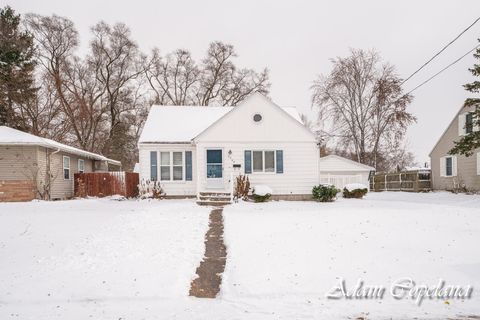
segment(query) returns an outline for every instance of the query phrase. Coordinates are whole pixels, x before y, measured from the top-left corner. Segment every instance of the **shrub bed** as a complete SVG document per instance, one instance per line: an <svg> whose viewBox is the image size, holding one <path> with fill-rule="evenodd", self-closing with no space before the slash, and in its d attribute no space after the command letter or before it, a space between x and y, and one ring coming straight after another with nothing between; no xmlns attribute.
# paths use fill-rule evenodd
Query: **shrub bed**
<svg viewBox="0 0 480 320"><path fill-rule="evenodd" d="M331 202L336 200L336 196L338 192L341 192L335 186L327 184L320 184L322 185L315 186L313 187L312 192L313 198L318 201L323 202Z"/></svg>

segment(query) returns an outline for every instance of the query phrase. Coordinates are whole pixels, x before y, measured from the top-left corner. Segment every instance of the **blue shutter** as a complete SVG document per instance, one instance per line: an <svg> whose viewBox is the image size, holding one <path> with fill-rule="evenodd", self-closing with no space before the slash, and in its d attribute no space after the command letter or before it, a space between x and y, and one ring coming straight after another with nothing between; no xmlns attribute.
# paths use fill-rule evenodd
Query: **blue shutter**
<svg viewBox="0 0 480 320"><path fill-rule="evenodd" d="M245 150L244 153L244 158L245 170L245 174L251 174L252 172L251 154L251 151L249 150Z"/></svg>
<svg viewBox="0 0 480 320"><path fill-rule="evenodd" d="M276 150L276 173L283 173L283 150Z"/></svg>
<svg viewBox="0 0 480 320"><path fill-rule="evenodd" d="M155 151L151 151L150 154L150 180L153 181L157 181L157 176L158 172L157 167L157 152Z"/></svg>
<svg viewBox="0 0 480 320"><path fill-rule="evenodd" d="M186 170L186 180L188 181L192 181L192 151L187 151L185 152Z"/></svg>

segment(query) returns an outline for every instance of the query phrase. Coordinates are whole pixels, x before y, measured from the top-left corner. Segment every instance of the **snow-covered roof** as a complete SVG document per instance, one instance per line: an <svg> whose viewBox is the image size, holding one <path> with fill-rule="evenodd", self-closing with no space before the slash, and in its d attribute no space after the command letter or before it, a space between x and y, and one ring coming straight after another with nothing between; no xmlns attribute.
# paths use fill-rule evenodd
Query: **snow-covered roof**
<svg viewBox="0 0 480 320"><path fill-rule="evenodd" d="M192 106L165 106L153 105L150 111L138 143L185 143L189 142L206 129L229 112L235 108L230 106L218 107ZM285 107L281 108L296 120L302 123L299 113L295 107Z"/></svg>
<svg viewBox="0 0 480 320"><path fill-rule="evenodd" d="M66 145L50 139L44 138L37 136L18 130L5 126L0 126L0 145L25 145L40 146L60 150L64 152L77 155L96 160L105 161L115 165L121 165L120 161L113 160L98 154L86 151L73 147Z"/></svg>
<svg viewBox="0 0 480 320"><path fill-rule="evenodd" d="M375 168L337 155L328 155L320 158L320 171L329 171L327 172L334 171L375 171Z"/></svg>

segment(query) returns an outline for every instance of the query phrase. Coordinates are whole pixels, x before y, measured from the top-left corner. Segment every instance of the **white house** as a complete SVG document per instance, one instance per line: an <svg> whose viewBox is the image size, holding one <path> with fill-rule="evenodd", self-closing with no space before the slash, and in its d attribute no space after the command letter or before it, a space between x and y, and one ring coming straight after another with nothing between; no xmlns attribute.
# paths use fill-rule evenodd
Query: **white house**
<svg viewBox="0 0 480 320"><path fill-rule="evenodd" d="M311 188L319 182L319 150L313 133L303 125L295 108L282 108L260 94L254 94L236 107L152 106L151 110L139 141L139 163L140 179L160 181L168 196L195 196L201 193L231 193L234 179L237 175L244 174L248 175L252 185L268 185L276 198L297 199L311 198Z"/></svg>
<svg viewBox="0 0 480 320"><path fill-rule="evenodd" d="M328 155L320 158L320 183L327 183L332 184L341 189L347 184L354 183L360 183L369 186L369 180L370 172L376 170L373 167L335 155Z"/></svg>

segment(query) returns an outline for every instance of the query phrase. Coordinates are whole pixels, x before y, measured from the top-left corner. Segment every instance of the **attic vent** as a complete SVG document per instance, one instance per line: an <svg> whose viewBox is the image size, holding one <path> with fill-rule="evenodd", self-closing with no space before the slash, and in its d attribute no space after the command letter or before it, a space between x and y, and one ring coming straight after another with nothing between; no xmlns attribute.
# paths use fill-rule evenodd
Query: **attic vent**
<svg viewBox="0 0 480 320"><path fill-rule="evenodd" d="M253 120L256 122L260 122L262 119L262 115L258 114L256 114L253 116Z"/></svg>

